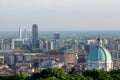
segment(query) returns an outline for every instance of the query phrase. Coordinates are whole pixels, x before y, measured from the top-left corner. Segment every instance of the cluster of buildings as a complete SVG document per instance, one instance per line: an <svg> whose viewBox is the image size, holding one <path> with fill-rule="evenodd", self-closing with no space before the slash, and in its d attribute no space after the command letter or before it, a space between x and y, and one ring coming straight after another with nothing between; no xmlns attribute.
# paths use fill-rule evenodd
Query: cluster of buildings
<svg viewBox="0 0 120 80"><path fill-rule="evenodd" d="M112 40L108 40L104 38L99 38L96 40L92 39L81 41L83 40L71 40L67 41L60 38L60 33L57 32L55 33L54 34L53 40L48 40L44 38L45 39L40 39L38 35L38 26L35 24L33 24L32 29L32 38L27 38L27 33L25 29L24 36L23 38L23 34L22 27L19 28L19 38L13 39L0 39L0 75L5 75L22 73L26 73L31 74L35 72L37 72L49 67L50 68L54 68L58 69L59 68L63 68L66 72L70 71L72 67L75 67L77 71L81 72L84 70L103 69L108 71L112 69L119 69L120 67L120 39ZM42 52L31 52L32 49L39 49L44 51ZM64 52L60 53L55 53L57 52L52 53L53 50L61 50ZM29 50L29 52L25 52L25 50ZM50 51L47 53L43 53L47 51Z"/></svg>

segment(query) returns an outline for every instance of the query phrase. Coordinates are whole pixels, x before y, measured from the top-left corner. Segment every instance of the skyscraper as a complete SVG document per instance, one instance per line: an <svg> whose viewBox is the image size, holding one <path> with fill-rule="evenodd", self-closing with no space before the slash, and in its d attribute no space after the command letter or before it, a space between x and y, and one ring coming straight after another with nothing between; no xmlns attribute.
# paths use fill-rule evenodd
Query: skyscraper
<svg viewBox="0 0 120 80"><path fill-rule="evenodd" d="M60 35L57 31L54 35L54 47L57 48L58 48L59 45Z"/></svg>
<svg viewBox="0 0 120 80"><path fill-rule="evenodd" d="M32 29L32 48L39 48L39 44L38 35L38 26L35 24L33 24Z"/></svg>
<svg viewBox="0 0 120 80"><path fill-rule="evenodd" d="M35 24L33 24L32 29L32 39L38 39L38 26Z"/></svg>
<svg viewBox="0 0 120 80"><path fill-rule="evenodd" d="M22 27L19 27L19 38L22 39Z"/></svg>
<svg viewBox="0 0 120 80"><path fill-rule="evenodd" d="M27 30L25 28L24 33L24 39L27 39Z"/></svg>

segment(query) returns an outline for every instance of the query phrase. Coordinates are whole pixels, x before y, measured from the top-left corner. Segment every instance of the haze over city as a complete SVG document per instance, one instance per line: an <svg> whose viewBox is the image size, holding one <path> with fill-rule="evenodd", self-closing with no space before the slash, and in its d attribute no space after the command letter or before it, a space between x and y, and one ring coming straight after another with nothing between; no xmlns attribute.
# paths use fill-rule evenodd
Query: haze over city
<svg viewBox="0 0 120 80"><path fill-rule="evenodd" d="M39 30L42 31L52 31L59 30L63 31L68 30L66 31L81 30L120 30L120 11L119 9L120 5L120 0L73 0L75 1L71 0L0 0L0 31L14 31L18 30L18 27L22 27L25 28L30 31L31 29L32 24L36 24L39 26Z"/></svg>
<svg viewBox="0 0 120 80"><path fill-rule="evenodd" d="M120 5L120 0L0 0L0 80L120 80L120 9L119 11Z"/></svg>

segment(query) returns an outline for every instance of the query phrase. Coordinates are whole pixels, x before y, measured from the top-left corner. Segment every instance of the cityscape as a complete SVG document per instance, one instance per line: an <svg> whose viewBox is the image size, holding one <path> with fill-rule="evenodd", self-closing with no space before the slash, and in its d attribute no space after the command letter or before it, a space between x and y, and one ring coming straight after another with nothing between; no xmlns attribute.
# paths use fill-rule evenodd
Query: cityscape
<svg viewBox="0 0 120 80"><path fill-rule="evenodd" d="M108 31L106 32L102 31L98 31L98 33L95 31L82 32L76 33L76 31L62 32L63 34L68 33L68 34L62 36L61 33L57 32L47 32L50 34L44 34L39 36L39 32L38 27L40 27L36 24L31 25L31 36L28 37L28 33L26 29L24 31L22 27L18 27L18 32L15 33L13 37L14 38L6 37L2 36L0 40L0 68L0 75L2 76L14 74L21 74L25 73L29 75L33 74L34 73L39 72L45 69L50 68L58 69L61 68L66 72L70 72L73 67L75 68L78 73L81 73L86 70L98 70L102 69L108 71L115 69L119 69L120 67L120 43L120 39L117 34L118 34L117 31ZM84 35L83 37L79 37L81 36L80 34ZM89 37L88 33L92 35ZM18 34L17 37L15 34ZM112 35L113 36L108 36L108 35ZM92 37L93 34L94 37ZM48 38L46 37L49 36Z"/></svg>
<svg viewBox="0 0 120 80"><path fill-rule="evenodd" d="M120 11L119 9L120 5L120 1L118 0L74 0L76 1L70 0L34 0L36 1L30 0L0 0L0 80L10 80L8 79L15 80L120 80Z"/></svg>

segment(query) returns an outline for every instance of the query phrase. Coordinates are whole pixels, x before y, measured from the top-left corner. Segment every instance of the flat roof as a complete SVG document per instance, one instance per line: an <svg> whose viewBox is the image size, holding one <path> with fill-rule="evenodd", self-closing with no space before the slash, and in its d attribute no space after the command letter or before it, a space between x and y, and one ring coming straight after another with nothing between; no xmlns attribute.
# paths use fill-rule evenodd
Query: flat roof
<svg viewBox="0 0 120 80"><path fill-rule="evenodd" d="M13 52L13 50L0 50L0 52L7 52L5 53L9 52Z"/></svg>

